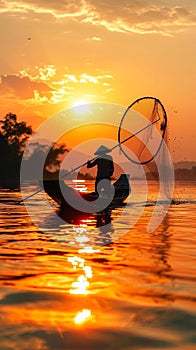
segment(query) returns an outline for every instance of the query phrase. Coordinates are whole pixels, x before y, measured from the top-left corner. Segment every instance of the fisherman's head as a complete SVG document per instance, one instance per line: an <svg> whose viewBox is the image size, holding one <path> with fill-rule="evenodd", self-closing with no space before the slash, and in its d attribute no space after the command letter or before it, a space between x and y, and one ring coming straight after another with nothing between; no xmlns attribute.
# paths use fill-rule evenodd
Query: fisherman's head
<svg viewBox="0 0 196 350"><path fill-rule="evenodd" d="M111 150L107 147L103 145L101 145L95 152L94 154L97 155L102 155L103 153L103 155L110 152Z"/></svg>

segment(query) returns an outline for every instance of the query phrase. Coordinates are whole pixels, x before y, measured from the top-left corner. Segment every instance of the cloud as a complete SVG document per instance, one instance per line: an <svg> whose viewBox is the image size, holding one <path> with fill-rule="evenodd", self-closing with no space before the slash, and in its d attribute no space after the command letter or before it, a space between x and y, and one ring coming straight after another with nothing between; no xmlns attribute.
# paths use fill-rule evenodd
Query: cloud
<svg viewBox="0 0 196 350"><path fill-rule="evenodd" d="M87 3L94 5L94 8L83 21L83 22L92 24L98 26L103 26L109 30L114 32L129 33L150 34L157 33L165 35L171 35L190 26L196 25L196 13L193 12L185 7L169 5L169 6L164 5L163 1L159 4L152 4L152 2L133 1L131 4L124 0L120 2L115 2L115 7L109 2L111 1L101 2L96 1L96 4L91 0Z"/></svg>
<svg viewBox="0 0 196 350"><path fill-rule="evenodd" d="M39 14L47 14L51 15L56 18L76 17L80 16L85 15L86 11L86 7L83 0L73 1L66 0L55 2L57 1L50 0L46 2L45 0L40 0L36 1L30 0L12 1L8 0L4 0L0 2L0 13L18 13L25 14L29 13L34 14L32 13Z"/></svg>
<svg viewBox="0 0 196 350"><path fill-rule="evenodd" d="M51 91L50 87L44 83L40 82L31 81L31 80L28 76L12 75L2 75L1 77L0 88L0 92L2 95L6 95L12 97L16 97L22 99L33 99L35 95L35 91L40 94L41 97L45 96L50 97Z"/></svg>
<svg viewBox="0 0 196 350"><path fill-rule="evenodd" d="M12 100L22 101L27 100L25 101L31 104L40 104L44 103L55 104L60 103L66 96L70 94L73 88L69 86L62 86L55 88L50 86L45 83L39 81L35 81L35 76L32 81L29 76L15 75L2 75L0 83L0 91L1 97L7 98L9 101ZM55 83L58 85L58 82Z"/></svg>
<svg viewBox="0 0 196 350"><path fill-rule="evenodd" d="M65 74L64 76L65 78L64 83L71 83L69 82L76 83L82 83L82 84L86 83L90 83L95 84L102 83L102 80L107 79L105 80L110 79L114 77L110 74L94 75L90 75L86 73L83 73L78 76L77 76L70 74ZM61 83L62 85L62 82Z"/></svg>
<svg viewBox="0 0 196 350"><path fill-rule="evenodd" d="M32 68L27 68L20 71L20 74L24 77L28 77L32 80L48 81L52 79L56 74L56 67L53 65L43 65L45 66L41 67L36 66Z"/></svg>
<svg viewBox="0 0 196 350"><path fill-rule="evenodd" d="M50 100L50 103L56 104L62 102L62 100L68 97L68 96L72 94L73 88L73 87L68 86L64 86L60 88L52 91L52 96Z"/></svg>
<svg viewBox="0 0 196 350"><path fill-rule="evenodd" d="M56 68L52 65L48 66L44 66L44 68L40 68L39 71L40 75L40 79L44 81L47 81L54 77L56 73Z"/></svg>
<svg viewBox="0 0 196 350"><path fill-rule="evenodd" d="M137 0L131 1L123 0L119 1L115 0L67 0L57 1L51 0L47 1L43 0L13 1L5 0L0 2L0 13L30 14L32 18L33 14L37 15L50 15L56 19L63 20L74 19L83 24L87 23L92 25L105 27L109 31L125 33L132 33L147 34L158 33L164 35L172 35L180 31L186 30L188 28L196 25L196 9L194 3L190 1L189 4L193 6L188 7L187 1L181 1L181 5L176 6L176 2L172 0L152 1ZM87 40L99 40L99 37L91 37Z"/></svg>
<svg viewBox="0 0 196 350"><path fill-rule="evenodd" d="M92 37L87 37L86 40L89 41L99 41L103 40L99 37L94 36Z"/></svg>
<svg viewBox="0 0 196 350"><path fill-rule="evenodd" d="M27 68L21 71L17 74L12 74L2 75L0 79L0 93L2 98L9 103L9 102L17 100L18 103L24 103L33 104L42 104L46 103L51 104L57 104L76 96L84 91L87 95L89 88L93 93L97 93L97 89L101 91L102 95L106 92L108 92L110 87L110 82L113 77L111 74L106 73L104 74L94 75L86 73L82 73L76 76L67 72L61 80L54 80L56 73L56 68L52 65L40 67L36 66L33 68ZM93 87L96 85L96 92ZM84 90L84 84L86 85Z"/></svg>
<svg viewBox="0 0 196 350"><path fill-rule="evenodd" d="M80 79L80 83L86 83L88 82L96 84L99 82L99 77L94 76L86 74L87 73L85 73L81 75Z"/></svg>
<svg viewBox="0 0 196 350"><path fill-rule="evenodd" d="M66 78L65 83L70 81L74 83L78 83L78 78L77 80L76 76L69 74L65 74L64 77Z"/></svg>

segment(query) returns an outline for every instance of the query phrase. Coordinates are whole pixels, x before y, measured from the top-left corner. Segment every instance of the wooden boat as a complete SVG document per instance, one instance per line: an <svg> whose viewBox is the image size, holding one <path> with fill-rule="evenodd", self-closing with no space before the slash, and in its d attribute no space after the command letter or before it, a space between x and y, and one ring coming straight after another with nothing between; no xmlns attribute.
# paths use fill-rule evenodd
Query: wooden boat
<svg viewBox="0 0 196 350"><path fill-rule="evenodd" d="M122 206L124 202L131 192L129 184L129 175L125 174L121 174L118 180L113 184L114 188L114 194L113 198L100 197L99 198L95 192L87 193L80 192L69 186L62 181L54 180L43 180L43 186L45 191L59 206L59 215L65 219L66 221L71 222L75 219L79 217L85 217L91 215L89 214L104 212L112 209L118 206ZM81 198L85 200L85 210L81 202ZM99 211L99 207L103 204L104 209ZM66 200L64 195L62 195L66 193ZM99 200L99 206L97 201L95 200ZM71 204L74 203L74 205Z"/></svg>

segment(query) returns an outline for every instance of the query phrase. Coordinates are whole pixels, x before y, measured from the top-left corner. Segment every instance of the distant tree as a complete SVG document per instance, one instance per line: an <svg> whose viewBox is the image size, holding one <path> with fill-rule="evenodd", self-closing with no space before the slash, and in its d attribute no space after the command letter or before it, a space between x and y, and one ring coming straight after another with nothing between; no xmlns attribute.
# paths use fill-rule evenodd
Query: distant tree
<svg viewBox="0 0 196 350"><path fill-rule="evenodd" d="M15 188L19 186L20 180L20 166L23 152L27 141L29 137L32 133L32 128L25 123L27 122L18 122L16 114L8 113L0 122L0 132L1 144L0 142L1 150L1 161L0 184L1 186L11 188Z"/></svg>
<svg viewBox="0 0 196 350"><path fill-rule="evenodd" d="M27 125L26 122L22 121L23 122L17 122L17 117L15 114L9 113L1 120L0 121L0 126L1 134L9 145L10 149L15 156L20 157L21 157L25 147L27 141L29 137L32 133L32 127Z"/></svg>
<svg viewBox="0 0 196 350"><path fill-rule="evenodd" d="M67 149L65 144L55 144L50 150L47 156L45 164L45 169L48 171L54 172L59 171L62 160L62 156L67 152L69 152L69 150Z"/></svg>
<svg viewBox="0 0 196 350"><path fill-rule="evenodd" d="M4 138L2 134L0 132L0 186L5 186L6 182L7 174L8 161L10 152L10 149L8 143Z"/></svg>
<svg viewBox="0 0 196 350"><path fill-rule="evenodd" d="M8 188L13 188L19 187L20 181L20 169L23 153L28 140L33 131L31 126L27 125L24 121L18 123L16 114L8 113L4 118L0 120L0 167L1 165L0 174L0 186ZM32 144L32 149L31 154L28 155L28 159L25 160L26 164L27 176L28 179L33 179L35 174L34 173L35 168L41 166L43 159L46 159L44 167L44 173L47 173L48 177L52 171L54 178L54 173L58 173L62 159L63 154L69 151L64 144L55 144L48 152L48 145L41 145L37 142Z"/></svg>
<svg viewBox="0 0 196 350"><path fill-rule="evenodd" d="M43 163L44 161L43 177L46 178L58 178L59 174L60 167L63 157L63 155L70 150L67 149L65 144L54 144L49 150L47 144L41 144L38 142L34 142L30 144L31 153L26 161L26 173L27 179L33 179L38 180L37 177L37 169L39 169L43 168Z"/></svg>

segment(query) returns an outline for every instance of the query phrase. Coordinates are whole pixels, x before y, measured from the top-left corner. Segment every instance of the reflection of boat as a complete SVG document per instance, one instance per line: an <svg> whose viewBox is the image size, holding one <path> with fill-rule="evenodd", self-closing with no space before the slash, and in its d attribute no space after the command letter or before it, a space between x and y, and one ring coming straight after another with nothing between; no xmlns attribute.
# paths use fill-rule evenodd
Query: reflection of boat
<svg viewBox="0 0 196 350"><path fill-rule="evenodd" d="M113 184L114 188L114 194L112 198L107 197L103 198L97 196L95 192L87 193L81 193L77 191L73 188L64 183L64 181L52 180L44 180L43 184L45 192L60 206L60 212L66 214L66 216L70 216L80 215L100 212L103 210L99 210L100 206L104 208L104 210L111 209L118 206L121 206L130 193L129 179L129 175L121 174L118 180ZM81 200L85 200L85 210L82 210L82 204ZM62 194L66 194L66 200L64 195ZM72 206L72 202L74 205Z"/></svg>

